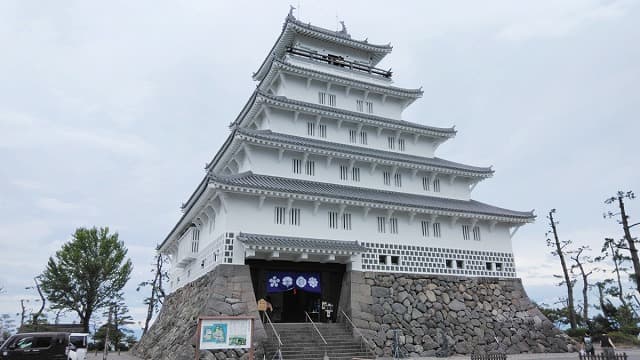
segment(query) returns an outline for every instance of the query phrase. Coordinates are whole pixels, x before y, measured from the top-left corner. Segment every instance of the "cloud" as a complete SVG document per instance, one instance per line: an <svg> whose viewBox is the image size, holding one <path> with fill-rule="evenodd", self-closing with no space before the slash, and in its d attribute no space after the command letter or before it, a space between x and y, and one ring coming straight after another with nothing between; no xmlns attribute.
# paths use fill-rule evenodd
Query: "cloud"
<svg viewBox="0 0 640 360"><path fill-rule="evenodd" d="M549 38L566 36L582 27L601 21L608 21L624 16L630 4L628 1L597 1L585 1L549 2L541 1L537 3L541 6L526 8L530 11L527 16L505 26L497 35L501 38L520 41L535 38Z"/></svg>

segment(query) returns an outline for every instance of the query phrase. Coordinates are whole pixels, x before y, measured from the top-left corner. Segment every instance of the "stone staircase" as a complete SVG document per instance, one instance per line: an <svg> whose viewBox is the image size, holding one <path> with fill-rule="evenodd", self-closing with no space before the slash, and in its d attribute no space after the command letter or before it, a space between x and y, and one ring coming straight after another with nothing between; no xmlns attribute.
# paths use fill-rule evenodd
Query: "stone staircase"
<svg viewBox="0 0 640 360"><path fill-rule="evenodd" d="M311 360L316 359L320 360L324 359L325 351L325 347L311 323L277 323L273 325L280 336L283 345L281 348L282 358L285 360ZM330 360L375 359L372 353L368 352L359 339L353 337L352 333L342 323L315 323L318 329L327 342L326 351ZM274 359L274 355L278 352L277 340L265 344L266 356L268 360ZM269 337L275 339L272 328L268 324L265 328ZM275 359L279 359L276 355Z"/></svg>

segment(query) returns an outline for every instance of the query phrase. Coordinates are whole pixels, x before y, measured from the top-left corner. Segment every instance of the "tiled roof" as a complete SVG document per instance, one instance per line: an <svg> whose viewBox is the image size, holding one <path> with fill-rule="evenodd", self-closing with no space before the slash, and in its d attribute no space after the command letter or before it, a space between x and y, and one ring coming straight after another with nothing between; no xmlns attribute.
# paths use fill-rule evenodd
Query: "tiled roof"
<svg viewBox="0 0 640 360"><path fill-rule="evenodd" d="M392 51L391 45L378 45L369 43L367 40L355 40L346 34L303 23L292 16L287 16L281 33L268 55L254 75L254 80L261 80L264 76L271 60L281 58L285 52L286 47L292 44L296 34L300 34L305 36L335 43L352 48L358 49L370 53L372 64L374 66L381 61L383 57Z"/></svg>
<svg viewBox="0 0 640 360"><path fill-rule="evenodd" d="M231 126L239 125L246 117L247 113L251 112L254 105L261 103L265 103L281 108L295 110L311 109L311 112L315 112L327 117L337 119L348 119L354 121L363 121L378 124L382 127L386 127L392 129L404 128L409 132L420 132L430 136L445 138L451 138L455 136L456 132L455 128L443 128L430 126L368 114L301 101L292 99L282 96L275 96L256 90L237 118L231 124Z"/></svg>
<svg viewBox="0 0 640 360"><path fill-rule="evenodd" d="M246 128L239 128L237 133L257 139L282 143L304 147L311 147L322 150L344 153L350 156L373 157L392 162L403 162L411 165L415 165L440 168L468 173L466 175L490 177L494 171L489 167L479 167L467 165L446 160L435 157L433 158L422 157L401 153L373 149L359 146L355 146L332 142L318 140L279 133L275 133L269 130L254 130Z"/></svg>
<svg viewBox="0 0 640 360"><path fill-rule="evenodd" d="M302 75L317 79L324 79L329 80L333 83L342 84L347 84L356 87L367 89L386 94L414 99L420 98L423 94L422 89L410 89L364 81L343 76L336 74L325 72L303 67L285 61L274 59L269 70L273 69L273 75L270 72L265 79L270 76L274 76L278 73L278 70Z"/></svg>
<svg viewBox="0 0 640 360"><path fill-rule="evenodd" d="M461 200L396 192L371 189L328 183L315 182L311 181L254 174L250 171L241 174L226 176L214 176L210 177L210 183L248 189L254 189L331 198L336 198L356 202L369 202L392 206L407 207L427 210L458 213L462 215L469 214L483 215L502 218L506 220L518 222L531 222L534 218L533 212L514 211L494 206L473 200Z"/></svg>
<svg viewBox="0 0 640 360"><path fill-rule="evenodd" d="M368 249L360 245L355 241L348 241L308 238L297 237L279 236L245 233L239 233L237 239L247 245L299 249L303 249L324 250L338 252L363 252Z"/></svg>

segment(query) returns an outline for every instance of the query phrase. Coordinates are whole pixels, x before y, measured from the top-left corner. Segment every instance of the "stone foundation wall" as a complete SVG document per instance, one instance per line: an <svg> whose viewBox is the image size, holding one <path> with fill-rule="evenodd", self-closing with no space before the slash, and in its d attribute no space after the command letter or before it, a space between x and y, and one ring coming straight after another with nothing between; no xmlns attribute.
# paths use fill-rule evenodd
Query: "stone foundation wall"
<svg viewBox="0 0 640 360"><path fill-rule="evenodd" d="M492 352L503 351L508 353L541 352L566 352L575 350L569 338L557 329L553 325L528 298L519 279L469 278L462 277L358 272L353 271L344 278L351 280L343 285L351 288L343 288L341 304L356 325L374 344L374 351L379 355L390 356L393 344L394 330L399 329L399 341L405 354L413 357Z"/></svg>
<svg viewBox="0 0 640 360"><path fill-rule="evenodd" d="M195 358L195 353L197 322L198 316L241 315L255 316L253 341L259 356L260 352L260 343L265 337L264 328L259 320L249 267L245 265L219 265L209 273L191 283L184 286L168 296L156 320L149 330L132 350L133 354L144 359L191 360ZM242 350L215 351L201 351L200 360L236 358L244 359L248 358L248 354Z"/></svg>

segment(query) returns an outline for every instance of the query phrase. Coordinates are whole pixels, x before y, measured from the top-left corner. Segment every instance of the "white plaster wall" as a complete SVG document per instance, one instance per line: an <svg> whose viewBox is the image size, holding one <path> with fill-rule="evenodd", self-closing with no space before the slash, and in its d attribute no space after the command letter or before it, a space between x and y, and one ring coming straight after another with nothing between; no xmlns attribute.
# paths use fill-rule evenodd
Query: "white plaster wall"
<svg viewBox="0 0 640 360"><path fill-rule="evenodd" d="M463 240L461 224L470 224L470 221L463 219L452 225L451 218L445 217L436 218L435 222L441 223L441 238L422 237L421 220L431 221L430 216L416 215L411 223L409 214L398 212L391 215L398 218L398 234L389 234L389 224L387 224L387 233L377 233L377 216L387 216L386 211L372 209L365 218L363 208L355 207L347 207L343 212L352 214L352 230L332 229L328 228L328 211L339 211L339 205L321 204L314 215L314 202L304 201L295 201L291 207L301 208L301 226L294 226L286 224L274 224L274 206L287 206L286 199L265 199L262 208L258 208L259 200L257 196L229 195L227 205L230 213L239 215L228 217L226 232L240 232L354 241L441 247L459 249L506 252L511 253L512 249L509 228L506 224L497 224L491 231L489 222L480 221L475 224L481 228L481 241Z"/></svg>
<svg viewBox="0 0 640 360"><path fill-rule="evenodd" d="M307 80L302 78L286 75L284 85L282 83L278 86L276 95L310 103L329 106L328 99L325 104L319 104L319 92L323 92L336 95L336 108L367 114L365 106L364 111L359 111L356 104L356 100L364 100L373 102L373 112L369 114L387 118L399 120L402 114L403 108L397 100L393 98L387 98L383 104L381 95L371 93L365 100L364 91L353 88L350 89L348 95L346 87L339 85L332 85L327 90L327 83L323 82L312 80L307 88Z"/></svg>
<svg viewBox="0 0 640 360"><path fill-rule="evenodd" d="M433 138L424 136L420 136L416 142L415 136L411 133L401 133L399 137L405 141L405 151L399 151L397 141L396 141L394 150L389 149L388 142L388 136L397 137L396 131L382 130L378 135L378 129L371 126L362 126L361 130L367 132L367 144L365 145L360 143L359 132L357 143L350 143L349 130L352 129L357 130L357 125L343 121L339 128L337 120L323 117L318 124L327 124L327 138L319 138L318 126L316 126L316 136L309 136L307 132L307 122L317 122L316 117L299 114L297 121L294 118L293 112L271 109L268 116L265 115L262 119L257 121L258 129L311 138L332 142L364 147L386 151L393 153L401 153L424 157L433 158L435 149L437 145Z"/></svg>
<svg viewBox="0 0 640 360"><path fill-rule="evenodd" d="M441 192L434 192L432 182L429 191L423 190L422 177L431 177L431 173L419 172L413 177L412 172L404 168L397 171L402 174L402 187L395 187L393 175L389 186L384 184L383 171L393 172L389 166L376 166L375 170L371 173L371 164L364 162L355 162L354 167L360 167L360 181L352 181L352 171L348 172L349 180L340 180L340 165L349 166L349 160L334 158L329 165L326 157L313 155L308 156L308 160L315 162L315 176L305 175L305 166L303 162L301 174L293 174L293 159L303 159L304 154L288 151L283 154L282 160L278 160L278 150L274 148L257 147L253 145L249 157L251 166L246 167L257 174L300 179L318 182L332 183L351 186L415 194L464 200L468 200L470 196L469 178L456 177L450 182L451 177L447 175L439 175Z"/></svg>

